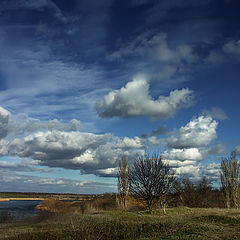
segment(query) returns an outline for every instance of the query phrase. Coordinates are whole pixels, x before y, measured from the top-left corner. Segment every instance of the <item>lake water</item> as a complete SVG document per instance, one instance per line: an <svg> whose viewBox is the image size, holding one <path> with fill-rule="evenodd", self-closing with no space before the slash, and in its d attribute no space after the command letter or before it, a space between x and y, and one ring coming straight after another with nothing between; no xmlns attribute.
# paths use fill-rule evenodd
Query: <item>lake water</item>
<svg viewBox="0 0 240 240"><path fill-rule="evenodd" d="M11 215L15 220L19 220L36 215L38 211L37 212L36 206L42 202L41 200L11 200L9 201L4 201L0 202L0 217L7 214L7 213Z"/></svg>

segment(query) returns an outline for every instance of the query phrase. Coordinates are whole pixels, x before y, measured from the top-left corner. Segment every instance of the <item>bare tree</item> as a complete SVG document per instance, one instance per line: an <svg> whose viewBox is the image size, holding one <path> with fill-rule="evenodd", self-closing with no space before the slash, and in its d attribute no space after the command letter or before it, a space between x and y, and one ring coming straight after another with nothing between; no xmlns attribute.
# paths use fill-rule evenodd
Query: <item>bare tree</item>
<svg viewBox="0 0 240 240"><path fill-rule="evenodd" d="M170 168L168 164L163 163L160 155L155 154L151 156L139 157L133 164L130 175L131 185L131 189L133 196L144 201L145 201L148 210L151 215L154 206L155 207L158 202L162 205L164 213L166 212L167 196L173 188L174 183L175 179L174 171Z"/></svg>
<svg viewBox="0 0 240 240"><path fill-rule="evenodd" d="M120 205L125 209L127 206L127 199L130 192L130 182L129 180L130 170L126 156L123 156L123 157L120 163L119 162L118 173L118 200Z"/></svg>
<svg viewBox="0 0 240 240"><path fill-rule="evenodd" d="M203 176L198 182L196 188L196 206L203 207L211 207L213 203L212 188L212 186L210 180L205 176Z"/></svg>
<svg viewBox="0 0 240 240"><path fill-rule="evenodd" d="M200 180L198 184L197 189L201 194L206 194L209 190L210 192L212 188L211 183L207 177L205 176L203 176Z"/></svg>
<svg viewBox="0 0 240 240"><path fill-rule="evenodd" d="M225 198L225 204L227 208L233 207L238 209L239 205L239 198L238 200L239 192L239 188L240 164L238 160L236 158L236 153L234 150L229 158L223 158L221 163L220 172L221 182L222 186L222 190L224 194Z"/></svg>
<svg viewBox="0 0 240 240"><path fill-rule="evenodd" d="M197 199L196 193L196 189L194 183L188 178L184 178L186 179L182 179L181 185L182 183L182 188L181 199L183 200L183 204L186 206L195 207L196 205Z"/></svg>

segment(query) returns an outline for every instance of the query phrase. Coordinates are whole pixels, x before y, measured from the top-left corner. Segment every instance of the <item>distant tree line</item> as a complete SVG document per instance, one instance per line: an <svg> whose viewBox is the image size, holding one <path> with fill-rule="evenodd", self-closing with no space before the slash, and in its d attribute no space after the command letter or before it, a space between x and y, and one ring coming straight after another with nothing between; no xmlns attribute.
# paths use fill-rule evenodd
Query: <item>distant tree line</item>
<svg viewBox="0 0 240 240"><path fill-rule="evenodd" d="M236 152L232 152L230 157L222 158L219 175L221 182L221 188L214 188L208 178L204 176L198 181L194 182L188 178L182 179L178 179L170 166L162 161L161 155L156 154L143 156L136 159L130 167L126 157L124 156L119 164L118 173L118 200L119 204L123 209L127 209L129 199L133 198L144 203L144 205L150 214L155 209L161 207L166 214L166 207L169 206L207 207L211 208L216 207L220 208L224 207L231 208L239 208L240 204L240 183L239 179L240 175L240 163L236 156Z"/></svg>
<svg viewBox="0 0 240 240"><path fill-rule="evenodd" d="M203 176L199 181L195 181L195 182L192 181L188 178L184 179L178 179L178 180L175 185L175 192L174 194L170 196L170 200L169 204L172 206L185 206L189 207L210 208L220 208L225 206L223 204L224 200L223 195L220 189L214 188L213 188L211 183L207 177Z"/></svg>

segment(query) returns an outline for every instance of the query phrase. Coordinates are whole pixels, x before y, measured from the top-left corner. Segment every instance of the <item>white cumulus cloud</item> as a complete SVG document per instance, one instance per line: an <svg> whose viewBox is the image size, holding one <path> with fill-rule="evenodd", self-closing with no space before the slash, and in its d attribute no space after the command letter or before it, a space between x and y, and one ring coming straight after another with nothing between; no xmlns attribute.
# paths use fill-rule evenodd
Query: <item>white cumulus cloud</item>
<svg viewBox="0 0 240 240"><path fill-rule="evenodd" d="M21 138L17 138L10 142L7 147L9 156L17 156L21 158L28 158L37 160L40 165L52 167L59 167L67 169L77 169L86 174L90 173L98 175L110 176L115 175L115 172L109 170L117 167L119 162L123 155L126 155L130 163L138 156L142 155L144 152L144 145L141 139L137 137L133 138L122 138L115 137L109 134L99 135L91 133L81 132L46 131L48 132L40 132Z"/></svg>
<svg viewBox="0 0 240 240"><path fill-rule="evenodd" d="M198 148L189 148L187 149L172 149L165 151L162 155L163 159L170 160L174 160L187 161L185 160L199 161L203 159L203 157Z"/></svg>
<svg viewBox="0 0 240 240"><path fill-rule="evenodd" d="M217 138L217 134L216 129L218 125L218 122L214 120L209 116L198 116L200 117L194 119L184 126L179 129L179 130L174 132L170 134L169 138L166 140L168 147L173 148L188 148L201 147L205 147L209 145L211 141Z"/></svg>
<svg viewBox="0 0 240 240"><path fill-rule="evenodd" d="M200 171L202 176L207 176L209 179L215 181L213 180L219 181L220 175L220 163L211 163L203 166L201 166Z"/></svg>
<svg viewBox="0 0 240 240"><path fill-rule="evenodd" d="M182 177L199 178L204 175L208 176L212 179L216 179L216 172L218 169L214 164L210 165L202 165L210 156L222 154L226 152L226 146L222 143L218 142L213 144L212 141L217 138L217 133L216 131L218 123L217 121L213 120L213 118L209 116L200 116L195 118L177 130L169 133L167 138L157 138L154 135L154 139L149 138L148 140L154 140L153 143L157 144L157 143L166 145L166 150L163 152L162 157L163 161L169 164L175 170L176 174Z"/></svg>
<svg viewBox="0 0 240 240"><path fill-rule="evenodd" d="M237 154L240 155L240 145L235 148L237 149L235 149Z"/></svg>
<svg viewBox="0 0 240 240"><path fill-rule="evenodd" d="M0 108L0 139L5 137L7 136L7 132L8 132L7 128L9 121L10 116L10 112L9 112L5 109L1 107Z"/></svg>
<svg viewBox="0 0 240 240"><path fill-rule="evenodd" d="M140 116L147 116L153 119L157 119L162 120L167 119L173 116L179 109L183 108L187 108L193 104L193 91L186 89L177 90L171 91L169 96L159 96L157 100L154 100L149 94L149 83L145 79L141 78L137 78L132 81L127 83L125 87L123 87L119 90L115 90L105 95L103 100L97 103L96 107L98 114L102 117L122 117L124 118Z"/></svg>
<svg viewBox="0 0 240 240"><path fill-rule="evenodd" d="M186 178L199 178L200 174L200 166L198 165L191 165L187 166L182 166L175 169L176 173L176 175L181 175L181 177Z"/></svg>
<svg viewBox="0 0 240 240"><path fill-rule="evenodd" d="M51 131L55 130L64 131L79 131L82 127L82 125L80 121L76 119L72 119L69 123L63 123L56 119L54 119L47 121L41 121L38 119L32 118L25 114L22 114L14 115L2 107L0 107L0 139L6 137L10 135L14 137L27 135L35 132L42 131L46 131L50 130Z"/></svg>

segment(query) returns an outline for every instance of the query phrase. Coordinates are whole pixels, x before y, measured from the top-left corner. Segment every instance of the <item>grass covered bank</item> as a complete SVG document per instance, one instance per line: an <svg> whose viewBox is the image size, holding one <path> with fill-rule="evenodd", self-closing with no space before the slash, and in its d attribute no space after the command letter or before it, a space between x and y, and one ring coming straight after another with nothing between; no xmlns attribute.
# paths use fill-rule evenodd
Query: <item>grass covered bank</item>
<svg viewBox="0 0 240 240"><path fill-rule="evenodd" d="M107 211L103 211L93 214L66 214L64 215L48 214L29 219L23 222L5 223L0 223L0 239L38 240L43 239L53 240L57 239L76 240L95 240L100 239L104 240L130 239L154 240L161 239L233 239L240 239L240 210L214 209L193 209L192 208L173 208L168 210L167 215L162 215L162 212L158 211L151 215L143 211L135 212Z"/></svg>

